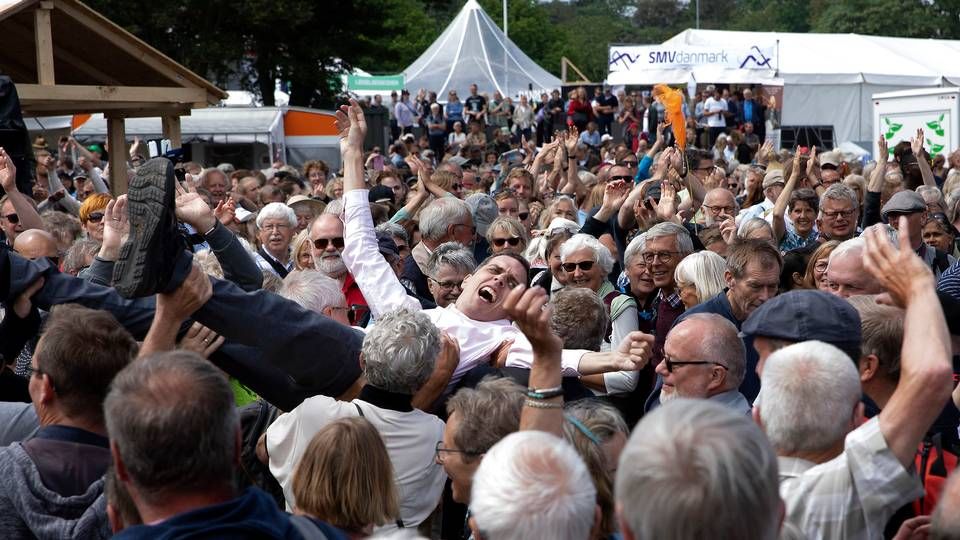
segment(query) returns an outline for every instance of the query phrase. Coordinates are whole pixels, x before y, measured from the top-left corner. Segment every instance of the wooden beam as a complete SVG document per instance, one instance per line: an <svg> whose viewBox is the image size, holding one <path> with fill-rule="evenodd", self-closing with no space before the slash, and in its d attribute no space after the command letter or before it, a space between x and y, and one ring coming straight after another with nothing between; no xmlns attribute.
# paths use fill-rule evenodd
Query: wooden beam
<svg viewBox="0 0 960 540"><path fill-rule="evenodd" d="M95 80L103 84L115 85L120 86L123 82L108 74L79 56L69 51L64 46L53 48L55 65L69 64L73 68L89 75ZM14 40L27 41L33 40L33 34L30 29L23 25L18 23L16 19L9 19L2 22L2 32L6 33L9 32L9 37Z"/></svg>
<svg viewBox="0 0 960 540"><path fill-rule="evenodd" d="M19 84L17 88L21 103L63 101L97 101L107 103L140 102L153 102L158 104L171 103L206 103L206 92L199 88L108 86L58 85L51 87L38 84Z"/></svg>
<svg viewBox="0 0 960 540"><path fill-rule="evenodd" d="M37 79L41 85L55 85L55 80L53 44L51 21L52 2L42 2L34 12L35 34L35 41L37 60Z"/></svg>
<svg viewBox="0 0 960 540"><path fill-rule="evenodd" d="M25 115L45 116L66 115L85 113L111 113L117 117L156 117L168 115L183 115L188 113L190 105L146 102L114 103L84 102L41 102L20 106Z"/></svg>
<svg viewBox="0 0 960 540"><path fill-rule="evenodd" d="M162 122L162 127L163 137L170 140L170 145L171 149L181 148L182 144L181 135L181 125L179 116L164 116L161 118Z"/></svg>
<svg viewBox="0 0 960 540"><path fill-rule="evenodd" d="M111 191L114 197L127 193L128 187L127 164L127 150L125 136L125 126L123 118L115 118L107 117L107 139L109 154L109 175Z"/></svg>

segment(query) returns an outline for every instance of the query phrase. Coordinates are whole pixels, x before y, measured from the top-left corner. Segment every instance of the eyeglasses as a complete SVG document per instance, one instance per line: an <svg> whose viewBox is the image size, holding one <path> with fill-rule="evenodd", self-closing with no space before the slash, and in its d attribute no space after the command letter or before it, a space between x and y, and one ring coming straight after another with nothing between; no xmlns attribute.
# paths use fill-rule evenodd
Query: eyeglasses
<svg viewBox="0 0 960 540"><path fill-rule="evenodd" d="M625 161L622 161L617 165L629 168L634 168L638 167L638 161L629 160Z"/></svg>
<svg viewBox="0 0 960 540"><path fill-rule="evenodd" d="M612 181L622 180L623 181L631 181L635 178L629 175L619 175L617 176L611 176L610 179Z"/></svg>
<svg viewBox="0 0 960 540"><path fill-rule="evenodd" d="M666 251L662 252L652 252L640 253L645 263L650 264L654 263L655 260L659 258L660 262L666 264L670 264L673 260L675 255L679 255L679 251Z"/></svg>
<svg viewBox="0 0 960 540"><path fill-rule="evenodd" d="M88 221L92 223L98 223L102 221L104 217L104 213L100 212L93 212L95 213L91 213L88 217Z"/></svg>
<svg viewBox="0 0 960 540"><path fill-rule="evenodd" d="M367 306L356 304L349 306L336 306L329 308L334 311L346 311L349 322L353 325L357 323L357 321L362 320L369 310Z"/></svg>
<svg viewBox="0 0 960 540"><path fill-rule="evenodd" d="M526 219L530 216L529 212L520 212L517 214L517 218L521 221L527 220Z"/></svg>
<svg viewBox="0 0 960 540"><path fill-rule="evenodd" d="M13 213L3 216L8 222L12 224L15 224L19 223L19 218L17 214Z"/></svg>
<svg viewBox="0 0 960 540"><path fill-rule="evenodd" d="M668 372L672 374L677 366L694 365L716 365L725 369L729 369L726 365L712 361L675 361L665 356L664 361Z"/></svg>
<svg viewBox="0 0 960 540"><path fill-rule="evenodd" d="M824 216L831 219L835 219L842 216L847 219L851 218L856 212L853 208L848 210L844 210L831 212L823 211Z"/></svg>
<svg viewBox="0 0 960 540"><path fill-rule="evenodd" d="M824 260L817 261L814 266L815 270L817 271L824 272L827 270L828 266L828 260L824 259Z"/></svg>
<svg viewBox="0 0 960 540"><path fill-rule="evenodd" d="M564 263L560 266L564 271L568 273L573 273L578 267L582 272L587 272L591 270L596 263L595 261L591 261L583 261L576 263Z"/></svg>
<svg viewBox="0 0 960 540"><path fill-rule="evenodd" d="M328 244L332 243L333 247L338 250L342 250L344 247L344 239L341 237L337 237L331 239L321 238L314 240L313 243L314 247L319 250L326 250L328 245Z"/></svg>
<svg viewBox="0 0 960 540"><path fill-rule="evenodd" d="M714 215L718 215L724 213L729 215L734 213L735 209L733 206L718 206L702 205L703 208L707 209L710 213Z"/></svg>
<svg viewBox="0 0 960 540"><path fill-rule="evenodd" d="M458 289L462 290L462 280L458 281L440 281L436 279L431 277L429 280L437 284L441 289L448 290Z"/></svg>
<svg viewBox="0 0 960 540"><path fill-rule="evenodd" d="M457 224L453 226L456 227L467 227L471 229L472 233L472 234L476 234L477 229L476 228L475 226L469 226L465 224Z"/></svg>
<svg viewBox="0 0 960 540"><path fill-rule="evenodd" d="M497 247L502 247L506 244L516 247L520 244L521 238L519 237L511 237L509 238L494 238L492 241L493 245Z"/></svg>
<svg viewBox="0 0 960 540"><path fill-rule="evenodd" d="M476 456L481 455L481 453L468 451L459 450L443 448L442 445L442 441L438 441L435 447L435 456L437 461L442 462L444 461L443 457L443 453L457 453L466 455L471 456Z"/></svg>

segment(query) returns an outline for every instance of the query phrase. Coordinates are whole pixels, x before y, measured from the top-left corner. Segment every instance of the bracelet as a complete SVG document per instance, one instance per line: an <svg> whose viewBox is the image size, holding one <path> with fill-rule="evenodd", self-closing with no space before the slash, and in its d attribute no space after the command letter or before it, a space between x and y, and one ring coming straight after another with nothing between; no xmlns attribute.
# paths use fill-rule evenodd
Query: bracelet
<svg viewBox="0 0 960 540"><path fill-rule="evenodd" d="M219 220L216 220L214 226L204 233L203 232L203 236L209 236L216 228L219 223Z"/></svg>
<svg viewBox="0 0 960 540"><path fill-rule="evenodd" d="M561 385L557 387L544 389L528 389L527 393L527 397L531 399L540 400L550 399L561 396L565 393Z"/></svg>
<svg viewBox="0 0 960 540"><path fill-rule="evenodd" d="M552 402L543 402L530 400L526 400L524 405L530 407L544 409L560 409L564 406L562 403Z"/></svg>

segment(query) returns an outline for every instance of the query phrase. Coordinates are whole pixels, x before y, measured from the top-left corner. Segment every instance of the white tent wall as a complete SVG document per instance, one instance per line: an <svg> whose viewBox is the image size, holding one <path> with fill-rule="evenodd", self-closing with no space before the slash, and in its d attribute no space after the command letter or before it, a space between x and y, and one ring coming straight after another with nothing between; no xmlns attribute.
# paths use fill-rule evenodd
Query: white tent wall
<svg viewBox="0 0 960 540"><path fill-rule="evenodd" d="M446 102L449 90L456 90L462 101L467 96L470 84L477 84L479 92L491 94L497 90L507 97L560 88L561 81L535 63L501 31L475 0L468 0L463 8L446 29L422 55L404 70L406 88L415 94L420 88L437 92L439 102Z"/></svg>
<svg viewBox="0 0 960 540"><path fill-rule="evenodd" d="M878 136L873 125L872 94L880 92L957 85L960 81L960 41L882 37L852 34L808 34L687 29L663 43L663 49L681 49L686 46L723 48L776 45L776 76L784 85L782 124L787 126L804 125L834 125L834 142L870 143ZM771 73L746 69L726 69L721 66L699 65L681 69L635 69L629 72L612 70L607 82L619 84L651 85L656 83L685 84L691 79L701 84L763 84L771 77Z"/></svg>

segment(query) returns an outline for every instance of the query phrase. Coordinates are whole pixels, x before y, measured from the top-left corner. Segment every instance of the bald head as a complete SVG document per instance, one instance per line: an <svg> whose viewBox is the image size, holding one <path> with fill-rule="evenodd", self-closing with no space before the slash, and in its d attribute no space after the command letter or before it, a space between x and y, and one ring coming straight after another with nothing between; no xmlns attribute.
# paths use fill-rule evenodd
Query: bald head
<svg viewBox="0 0 960 540"><path fill-rule="evenodd" d="M58 257L58 249L56 240L53 235L42 229L30 229L18 235L14 243L14 250L25 258L36 259L47 257L53 258Z"/></svg>
<svg viewBox="0 0 960 540"><path fill-rule="evenodd" d="M722 221L728 217L732 217L736 215L738 210L736 200L733 194L729 189L723 188L716 188L707 192L704 198L703 205L705 210L704 215L708 226Z"/></svg>

